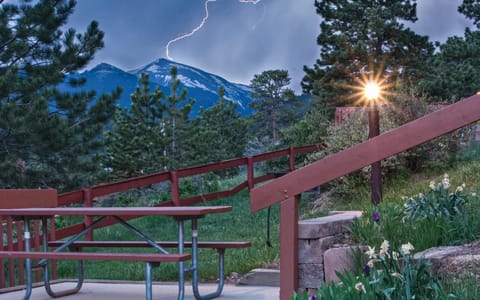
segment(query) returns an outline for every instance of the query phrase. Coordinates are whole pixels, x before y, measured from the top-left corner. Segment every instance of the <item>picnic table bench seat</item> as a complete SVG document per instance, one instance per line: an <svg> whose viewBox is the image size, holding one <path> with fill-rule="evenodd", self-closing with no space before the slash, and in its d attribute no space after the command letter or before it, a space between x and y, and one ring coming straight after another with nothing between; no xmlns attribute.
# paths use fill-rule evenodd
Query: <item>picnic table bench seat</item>
<svg viewBox="0 0 480 300"><path fill-rule="evenodd" d="M61 297L77 293L82 288L84 279L83 274L83 260L110 261L115 261L146 262L146 287L147 299L151 299L152 283L152 268L157 266L161 263L168 262L182 262L191 259L191 254L183 254L173 253L169 254L157 253L109 253L87 252L59 252L37 251L0 251L0 259L29 259L39 260L38 267L44 267L44 280L46 292L53 298ZM79 270L76 286L73 288L61 291L54 291L51 287L46 260L78 260ZM24 299L29 299L31 292L31 287L27 287L27 293Z"/></svg>
<svg viewBox="0 0 480 300"><path fill-rule="evenodd" d="M185 261L191 259L191 254L183 254L173 253L169 254L157 253L112 253L90 252L56 252L34 251L0 251L0 258L7 259L27 259L42 260L46 259L63 260L92 260L115 261L125 261L153 263L168 262L176 262Z"/></svg>
<svg viewBox="0 0 480 300"><path fill-rule="evenodd" d="M137 248L152 247L147 242L143 241L76 241L70 245L71 249L79 249L91 247L94 248ZM197 245L200 248L221 249L225 249L246 248L251 246L251 243L242 241L240 242L207 241L206 241L199 241ZM157 244L162 247L169 248L173 248L178 247L178 242L174 241L156 241ZM49 241L48 243L49 247L58 247L62 245L65 241ZM184 242L184 247L191 248L192 246L192 242Z"/></svg>

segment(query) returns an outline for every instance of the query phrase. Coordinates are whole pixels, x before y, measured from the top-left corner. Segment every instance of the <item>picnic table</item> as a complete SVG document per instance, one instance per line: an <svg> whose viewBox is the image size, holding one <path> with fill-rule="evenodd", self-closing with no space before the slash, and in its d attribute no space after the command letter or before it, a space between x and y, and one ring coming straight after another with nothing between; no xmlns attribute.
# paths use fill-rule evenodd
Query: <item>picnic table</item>
<svg viewBox="0 0 480 300"><path fill-rule="evenodd" d="M48 294L53 297L65 296L79 291L83 282L83 260L108 260L131 261L141 261L146 263L146 300L152 300L152 268L157 266L162 262L177 262L179 267L178 300L183 299L185 280L184 276L186 269L183 265L185 261L193 258L191 268L194 272L193 288L197 290L196 299L209 299L219 296L218 291L204 297L198 295L198 257L198 229L197 220L209 214L227 212L231 210L231 206L180 206L178 207L128 207L110 208L100 207L59 207L37 208L18 208L0 209L0 215L9 216L24 221L23 227L24 241L24 251L0 251L0 258L12 258L25 259L26 279L26 290L23 299L29 300L32 289L32 259L40 259L39 264L44 270L45 287ZM106 219L112 219L126 228L135 236L139 238L144 245L155 248L160 253L127 253L83 252L61 252L66 249L83 248L81 239ZM170 216L178 223L178 242L174 245L179 248L177 253L169 253L162 244L153 240L140 230L127 222L122 218L134 216L138 217L149 216ZM79 233L64 241L56 241L57 245L54 251L49 251L48 228L47 220L57 215L66 216L87 216L96 217L95 221ZM49 280L48 259L61 260L78 260L79 277L76 288L70 290L56 292L52 290ZM34 219L42 219L42 225L43 251L31 251L30 246L30 222ZM192 247L192 255L184 253L185 242L184 237L184 220L191 220L192 232L192 241L188 246ZM111 241L109 246L128 247L128 242L116 241ZM98 241L97 245L93 244L97 241L93 241L91 246L101 246L102 241ZM218 243L214 247L229 247Z"/></svg>

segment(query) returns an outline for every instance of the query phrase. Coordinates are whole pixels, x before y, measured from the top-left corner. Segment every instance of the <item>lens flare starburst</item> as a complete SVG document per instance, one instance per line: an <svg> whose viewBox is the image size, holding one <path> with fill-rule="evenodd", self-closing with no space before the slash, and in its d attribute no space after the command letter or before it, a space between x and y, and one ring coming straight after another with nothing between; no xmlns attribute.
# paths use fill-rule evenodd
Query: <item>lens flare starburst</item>
<svg viewBox="0 0 480 300"><path fill-rule="evenodd" d="M387 97L390 93L388 91L390 85L387 81L386 77L382 78L381 74L363 74L357 81L357 85L350 87L355 92L349 97L356 100L354 105L359 105L363 106L375 104L387 104Z"/></svg>

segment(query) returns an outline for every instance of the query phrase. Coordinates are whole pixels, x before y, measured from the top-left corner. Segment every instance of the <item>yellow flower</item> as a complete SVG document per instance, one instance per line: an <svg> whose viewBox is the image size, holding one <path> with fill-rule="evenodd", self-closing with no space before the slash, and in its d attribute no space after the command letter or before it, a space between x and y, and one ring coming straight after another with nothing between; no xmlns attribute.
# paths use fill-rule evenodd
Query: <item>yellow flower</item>
<svg viewBox="0 0 480 300"><path fill-rule="evenodd" d="M373 247L368 246L368 251L367 249L366 253L369 257L369 259L373 259L376 258L375 249L375 247L371 248Z"/></svg>
<svg viewBox="0 0 480 300"><path fill-rule="evenodd" d="M392 252L392 257L394 260L398 260L399 258L399 253L395 251Z"/></svg>
<svg viewBox="0 0 480 300"><path fill-rule="evenodd" d="M384 240L381 245L380 248L385 252L387 252L389 248L390 245L388 240Z"/></svg>
<svg viewBox="0 0 480 300"><path fill-rule="evenodd" d="M365 286L364 287L363 283L359 282L355 284L355 289L360 292L366 293Z"/></svg>
<svg viewBox="0 0 480 300"><path fill-rule="evenodd" d="M448 189L450 186L450 182L449 177L447 173L445 173L443 178L442 180L442 184L444 189Z"/></svg>
<svg viewBox="0 0 480 300"><path fill-rule="evenodd" d="M458 193L463 191L463 187L462 186L458 186L455 191L455 193Z"/></svg>
<svg viewBox="0 0 480 300"><path fill-rule="evenodd" d="M414 246L409 242L406 244L401 245L401 249L402 253L406 255L410 254L411 251L414 250Z"/></svg>
<svg viewBox="0 0 480 300"><path fill-rule="evenodd" d="M391 272L391 276L398 278L402 278L403 277L400 273L396 272L393 272L392 274Z"/></svg>

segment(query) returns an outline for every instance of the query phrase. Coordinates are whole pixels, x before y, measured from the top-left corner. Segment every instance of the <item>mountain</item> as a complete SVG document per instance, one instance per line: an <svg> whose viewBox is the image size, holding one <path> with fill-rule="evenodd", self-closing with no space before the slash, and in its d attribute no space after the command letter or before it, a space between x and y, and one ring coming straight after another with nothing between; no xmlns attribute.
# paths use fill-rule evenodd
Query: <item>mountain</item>
<svg viewBox="0 0 480 300"><path fill-rule="evenodd" d="M66 83L71 78L86 78L86 84L80 88L74 88L66 84L60 84L59 89L64 92L77 92L83 90L96 90L98 95L112 92L117 86L121 86L123 90L119 105L123 107L129 107L131 102L130 97L138 83L138 79L141 73L149 73L152 90L156 85L168 95L171 81L170 71L173 66L176 66L178 70L178 78L181 82L183 87L187 88L188 92L188 97L197 100L192 111L192 116L196 115L201 107L207 108L214 105L218 99L218 88L222 85L225 89L225 99L236 102L239 106L238 111L244 116L248 115L252 112L248 105L251 101L250 94L250 88L245 85L232 83L221 77L187 65L182 64L165 59L159 59L155 61L135 70L125 71L106 63L102 63L89 70L79 73L73 73L66 77Z"/></svg>

